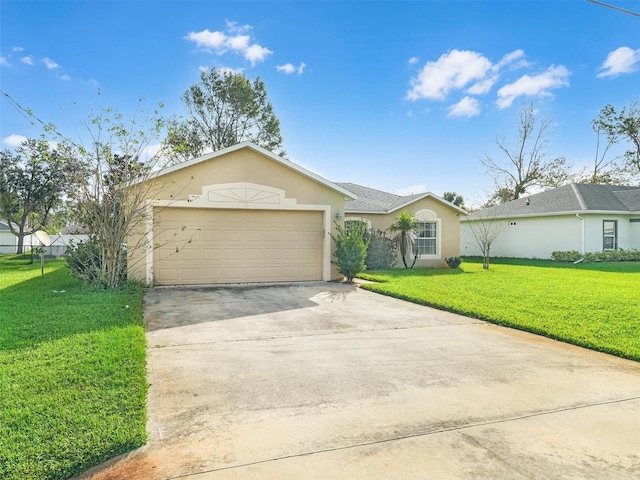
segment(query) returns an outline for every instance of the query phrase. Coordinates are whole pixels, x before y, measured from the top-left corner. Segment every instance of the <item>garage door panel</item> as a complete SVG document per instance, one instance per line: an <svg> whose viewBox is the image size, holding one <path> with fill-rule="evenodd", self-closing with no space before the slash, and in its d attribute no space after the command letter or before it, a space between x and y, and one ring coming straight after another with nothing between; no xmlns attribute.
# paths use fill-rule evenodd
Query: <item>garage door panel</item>
<svg viewBox="0 0 640 480"><path fill-rule="evenodd" d="M322 277L323 212L201 209L167 208L155 211L158 242L162 245L154 251L154 281L158 285L317 280Z"/></svg>

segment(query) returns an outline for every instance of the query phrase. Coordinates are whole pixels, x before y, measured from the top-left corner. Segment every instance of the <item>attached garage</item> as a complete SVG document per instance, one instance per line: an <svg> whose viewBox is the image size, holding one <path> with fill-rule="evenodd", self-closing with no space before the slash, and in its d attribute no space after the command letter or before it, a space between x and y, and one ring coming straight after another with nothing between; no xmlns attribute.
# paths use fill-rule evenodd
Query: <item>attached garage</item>
<svg viewBox="0 0 640 480"><path fill-rule="evenodd" d="M312 211L246 210L218 209L193 209L168 207L164 209L155 209L154 218L159 237L158 248L154 250L155 283L159 285L295 281L322 280L323 212Z"/></svg>
<svg viewBox="0 0 640 480"><path fill-rule="evenodd" d="M128 238L132 245L146 244L146 248L142 255L130 254L129 275L155 285L185 285L330 280L341 278L331 261L334 247L331 234L336 232L334 223L344 212L345 201L355 197L352 193L290 161L248 142L197 158L159 172L148 186L149 196L146 207L146 232Z"/></svg>

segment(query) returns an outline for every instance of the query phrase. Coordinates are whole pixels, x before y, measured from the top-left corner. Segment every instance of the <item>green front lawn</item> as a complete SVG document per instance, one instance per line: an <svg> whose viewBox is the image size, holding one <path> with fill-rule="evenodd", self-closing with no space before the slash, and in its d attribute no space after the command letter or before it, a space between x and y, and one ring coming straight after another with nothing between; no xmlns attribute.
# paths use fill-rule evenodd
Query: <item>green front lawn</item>
<svg viewBox="0 0 640 480"><path fill-rule="evenodd" d="M40 264L28 265L28 258L0 255L0 478L8 480L39 479L65 479L109 458L144 444L146 440L146 395L145 338L142 321L142 289L137 286L111 291L86 288L70 276L62 261L47 261L44 279L40 275Z"/></svg>
<svg viewBox="0 0 640 480"><path fill-rule="evenodd" d="M466 259L458 270L441 269L397 270L363 273L358 277L382 283L362 285L365 289L531 332L570 343L640 361L640 263L616 263L560 264L550 261L522 260L511 259L493 260L489 270L482 270L481 259Z"/></svg>

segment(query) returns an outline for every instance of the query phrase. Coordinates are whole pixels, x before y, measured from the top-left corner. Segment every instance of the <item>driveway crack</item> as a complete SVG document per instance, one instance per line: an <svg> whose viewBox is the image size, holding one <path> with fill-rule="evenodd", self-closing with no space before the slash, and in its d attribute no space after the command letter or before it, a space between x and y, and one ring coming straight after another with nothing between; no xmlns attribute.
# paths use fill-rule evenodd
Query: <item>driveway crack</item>
<svg viewBox="0 0 640 480"><path fill-rule="evenodd" d="M610 400L548 410L516 416L438 429L431 431L426 431L402 435L374 441L364 442L332 448L328 448L254 461L241 464L232 465L173 476L167 480L193 477L216 472L242 468L290 459L360 448L391 443L408 439L426 437L444 433L465 431L470 429L513 422L578 410L594 407L626 403L640 400L639 396Z"/></svg>

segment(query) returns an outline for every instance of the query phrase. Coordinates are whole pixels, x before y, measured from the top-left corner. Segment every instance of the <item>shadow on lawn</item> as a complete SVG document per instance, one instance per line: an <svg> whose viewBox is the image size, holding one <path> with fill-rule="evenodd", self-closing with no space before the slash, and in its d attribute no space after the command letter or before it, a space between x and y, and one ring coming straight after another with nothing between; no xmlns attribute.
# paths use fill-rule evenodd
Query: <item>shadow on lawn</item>
<svg viewBox="0 0 640 480"><path fill-rule="evenodd" d="M33 347L45 342L80 334L132 325L142 325L141 296L140 290L132 287L108 291L84 287L80 281L70 276L68 269L60 262L59 267L52 271L46 271L43 279L40 275L40 264L28 266L34 269L33 277L0 290L0 351L6 351ZM15 272L24 272L23 265L9 267L4 263L0 274L5 275Z"/></svg>

